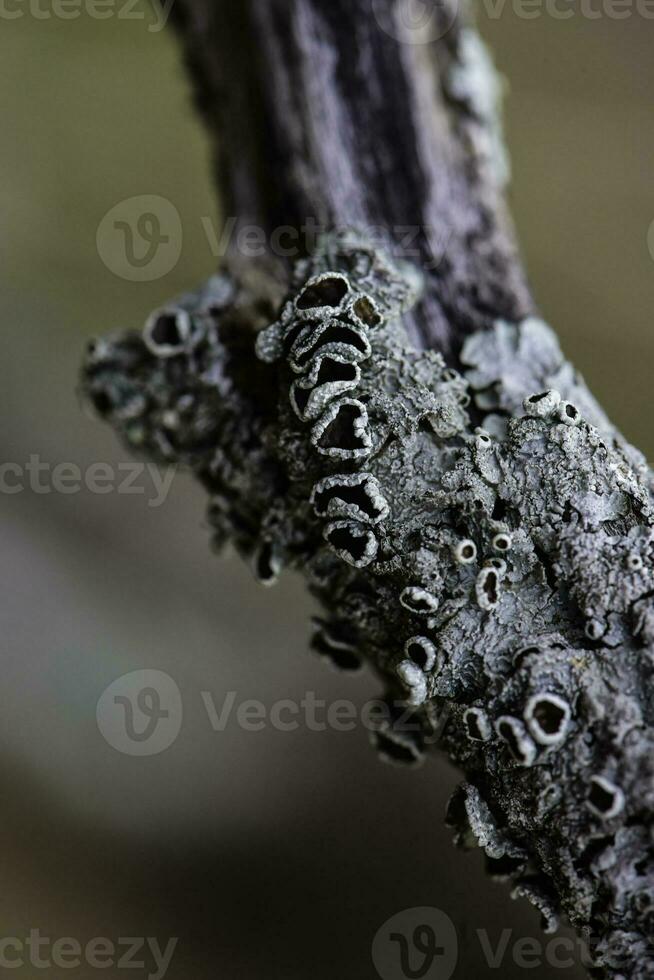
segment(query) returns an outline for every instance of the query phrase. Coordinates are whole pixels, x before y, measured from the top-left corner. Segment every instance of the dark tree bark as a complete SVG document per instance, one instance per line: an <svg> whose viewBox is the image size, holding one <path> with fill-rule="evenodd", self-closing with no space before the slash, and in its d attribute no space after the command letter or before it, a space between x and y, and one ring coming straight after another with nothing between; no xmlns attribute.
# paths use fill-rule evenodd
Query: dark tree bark
<svg viewBox="0 0 654 980"><path fill-rule="evenodd" d="M367 659L387 685L388 713L378 721L377 743L384 756L411 763L437 740L467 776L449 811L461 842L483 846L491 872L507 878L540 908L549 929L563 912L592 945L594 977L636 980L654 976L651 936L654 929L654 519L651 474L640 455L620 437L562 354L550 329L535 317L502 199L506 169L499 122L496 78L476 34L446 5L408 35L400 0L179 0L174 9L200 107L214 142L224 212L273 234L281 226L305 227L311 217L331 232L316 244L300 239L301 262L247 262L232 253L220 275L150 318L142 334L128 333L92 344L82 380L88 397L133 450L188 466L207 489L216 543L230 540L268 585L285 565L301 569L327 613L316 625L313 648L348 669ZM416 238L417 254L407 254L407 230Z"/></svg>
<svg viewBox="0 0 654 980"><path fill-rule="evenodd" d="M173 7L195 84L196 99L215 144L223 213L260 226L270 235L279 226L302 228L313 218L323 228L351 226L384 230L396 250L411 238L412 257L430 273L423 298L407 325L415 345L456 353L465 334L489 326L498 316L517 321L533 310L502 198L504 171L495 78L477 56L474 34L459 23L458 4L433 4L433 18L411 33L411 43L401 43L404 2L393 0L220 0L188 0Z"/></svg>

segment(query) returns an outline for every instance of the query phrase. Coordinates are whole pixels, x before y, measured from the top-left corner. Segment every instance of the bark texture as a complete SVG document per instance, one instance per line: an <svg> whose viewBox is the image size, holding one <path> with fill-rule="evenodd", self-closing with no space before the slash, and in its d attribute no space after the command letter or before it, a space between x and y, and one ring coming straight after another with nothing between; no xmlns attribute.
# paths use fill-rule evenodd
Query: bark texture
<svg viewBox="0 0 654 980"><path fill-rule="evenodd" d="M219 175L228 212L270 230L315 216L321 224L353 228L328 234L293 270L233 260L199 290L154 313L143 330L93 343L84 367L84 388L97 409L135 450L190 467L208 490L216 544L231 540L267 585L287 566L302 569L326 613L315 625L314 649L348 669L367 659L387 685L388 711L379 718L377 742L385 756L410 763L438 740L466 775L449 811L460 841L484 847L491 872L506 877L540 908L549 929L562 911L587 938L594 954L593 977L639 979L653 976L654 866L653 806L654 534L650 472L639 454L620 438L563 355L550 328L534 316L500 197L505 168L496 110L497 83L476 34L440 5L431 43L398 42L398 3L251 0L237 4L189 0L175 8L204 116L220 142ZM420 255L407 263L397 228L419 226ZM446 248L435 264L427 229L447 229Z"/></svg>
<svg viewBox="0 0 654 980"><path fill-rule="evenodd" d="M475 31L461 22L457 3L427 3L425 19L411 20L412 0L186 0L172 7L195 84L196 101L215 140L218 177L224 212L245 224L257 223L271 235L277 227L302 228L314 218L322 228L357 226L386 238L395 254L408 252L428 274L422 301L409 316L406 327L418 347L437 347L449 355L459 349L464 334L489 326L497 316L518 320L533 308L514 246L501 192L508 173L499 124L500 85Z"/></svg>

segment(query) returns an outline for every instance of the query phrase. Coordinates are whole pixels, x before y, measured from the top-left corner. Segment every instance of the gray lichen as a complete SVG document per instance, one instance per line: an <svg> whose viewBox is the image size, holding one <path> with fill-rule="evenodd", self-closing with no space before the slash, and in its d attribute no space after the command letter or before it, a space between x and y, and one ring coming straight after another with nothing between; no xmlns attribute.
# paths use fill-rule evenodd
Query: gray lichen
<svg viewBox="0 0 654 980"><path fill-rule="evenodd" d="M639 454L620 438L562 355L552 331L541 321L502 322L467 339L457 373L435 352L410 349L400 316L416 298L420 278L413 270L398 266L356 234L329 236L313 256L299 264L286 300L269 316L254 292L226 274L150 319L143 336L128 333L95 344L87 357L83 384L89 399L132 448L191 468L210 494L209 518L217 545L230 539L266 584L285 566L301 569L326 612L314 632L313 648L348 669L367 659L386 680L389 711L376 736L383 756L415 762L440 717L446 719L439 742L466 774L466 783L449 808L461 843L474 839L485 850L491 872L513 879L516 892L534 902L551 928L560 912L592 939L595 977L647 978L654 975L651 938L654 927L654 700L654 541L650 473ZM402 726L407 705L414 724Z"/></svg>
<svg viewBox="0 0 654 980"><path fill-rule="evenodd" d="M483 164L488 167L493 180L500 188L509 182L510 174L510 163L504 140L501 118L501 109L503 84L495 69L490 54L476 31L465 27L458 37L458 57L445 80L447 96L455 101L464 103L474 122L470 127L472 147L474 152Z"/></svg>

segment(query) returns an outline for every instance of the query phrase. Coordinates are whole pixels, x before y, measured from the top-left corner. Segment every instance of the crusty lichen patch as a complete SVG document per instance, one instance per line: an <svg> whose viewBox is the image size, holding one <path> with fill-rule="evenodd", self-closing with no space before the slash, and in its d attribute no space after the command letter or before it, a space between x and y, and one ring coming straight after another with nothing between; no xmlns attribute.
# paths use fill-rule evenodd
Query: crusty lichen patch
<svg viewBox="0 0 654 980"><path fill-rule="evenodd" d="M470 833L485 849L492 872L513 878L517 892L533 900L552 926L559 910L595 938L596 976L642 978L652 975L651 935L654 922L653 774L654 537L649 473L642 459L612 428L542 322L504 323L467 339L460 373L447 366L439 353L410 349L400 315L414 301L420 278L353 234L329 237L312 258L299 264L288 295L266 328L257 300L226 274L149 320L144 336L124 335L97 343L87 358L83 384L91 401L133 448L190 466L210 493L209 518L218 544L230 539L268 585L285 565L301 569L326 611L313 639L319 653L350 669L366 658L386 680L393 713L378 732L380 750L396 760L415 761L435 720L447 718L440 742L466 774L466 788L450 810L462 840ZM409 733L401 727L405 705L415 722Z"/></svg>

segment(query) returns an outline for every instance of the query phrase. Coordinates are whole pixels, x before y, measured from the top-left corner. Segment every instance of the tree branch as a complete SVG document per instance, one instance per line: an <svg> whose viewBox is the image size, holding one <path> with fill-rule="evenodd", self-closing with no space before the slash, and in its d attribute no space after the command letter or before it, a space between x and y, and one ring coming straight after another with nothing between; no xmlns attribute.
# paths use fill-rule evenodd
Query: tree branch
<svg viewBox="0 0 654 980"><path fill-rule="evenodd" d="M368 659L387 686L389 711L378 720L378 748L396 761L414 761L437 739L467 776L449 811L462 843L475 840L485 850L491 872L507 877L540 908L550 929L561 911L593 942L594 977L645 979L654 969L650 939L654 917L652 674L654 667L654 535L650 473L639 454L621 439L560 351L552 331L533 315L503 209L500 187L502 155L495 107L495 83L476 34L456 23L429 45L400 43L392 37L394 3L251 0L238 6L186 0L177 13L205 119L221 141L220 174L227 207L246 223L258 220L267 231L314 216L322 223L359 227L329 234L291 271L272 275L266 263L243 265L236 256L200 290L155 313L141 334L124 334L92 345L83 371L85 392L133 450L190 467L207 489L216 543L233 542L266 585L286 566L301 569L327 614L315 624L314 648L346 668ZM398 225L419 225L419 261L407 264L398 240ZM435 266L428 231L447 229L447 248ZM382 227L386 248L371 240L371 226Z"/></svg>
<svg viewBox="0 0 654 980"><path fill-rule="evenodd" d="M497 315L516 321L533 310L501 196L507 170L499 123L499 83L475 32L459 23L458 4L436 4L429 22L411 32L410 43L402 43L405 0L220 0L185 0L173 8L195 84L196 98L215 143L224 213L261 226L270 235L279 227L305 228L312 218L323 228L353 226L384 232L395 254L408 252L427 273L426 291L406 325L416 345L456 353L465 334L489 326Z"/></svg>

